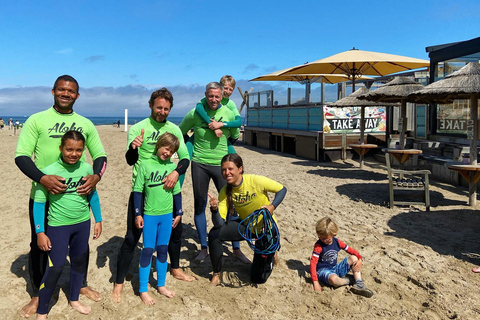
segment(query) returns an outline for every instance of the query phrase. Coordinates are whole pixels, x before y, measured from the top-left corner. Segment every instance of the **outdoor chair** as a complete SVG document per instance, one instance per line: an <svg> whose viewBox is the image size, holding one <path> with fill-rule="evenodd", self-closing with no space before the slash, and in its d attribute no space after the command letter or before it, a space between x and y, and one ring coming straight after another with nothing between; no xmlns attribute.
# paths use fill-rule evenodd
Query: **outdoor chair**
<svg viewBox="0 0 480 320"><path fill-rule="evenodd" d="M388 173L390 201L390 208L392 208L396 205L408 205L421 204L426 206L426 211L430 211L429 179L430 170L407 170L395 168L392 167L393 157L387 152L385 156ZM402 196L405 197L412 197L416 198L420 197L424 201L411 201L395 200L395 192L400 190L404 193L408 193Z"/></svg>

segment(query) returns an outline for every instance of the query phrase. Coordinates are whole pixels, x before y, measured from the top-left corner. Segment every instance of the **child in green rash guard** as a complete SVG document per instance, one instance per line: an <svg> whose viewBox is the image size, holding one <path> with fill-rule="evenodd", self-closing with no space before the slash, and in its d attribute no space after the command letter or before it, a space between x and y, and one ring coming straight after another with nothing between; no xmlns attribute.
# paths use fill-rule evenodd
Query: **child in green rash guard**
<svg viewBox="0 0 480 320"><path fill-rule="evenodd" d="M157 141L155 155L150 159L144 161L140 164L133 189L133 200L135 212L135 226L139 229L143 229L143 246L139 263L139 291L141 300L147 305L154 305L155 301L148 292L148 284L150 275L152 255L156 250L157 292L171 299L176 294L165 286L167 267L168 246L172 230L179 222L183 214L181 202L181 189L178 181L173 189L163 189L164 178L175 169L176 165L170 161L171 156L178 150L180 143L176 136L168 132L161 135ZM176 216L173 221L173 206L175 202Z"/></svg>
<svg viewBox="0 0 480 320"><path fill-rule="evenodd" d="M235 89L236 83L233 77L229 75L225 75L219 80L223 87L223 97L221 101L221 105L226 107L233 112L235 119L232 121L215 121L210 118L205 110L205 106L207 105L206 98L202 98L199 103L197 103L195 111L208 125L209 128L214 131L218 138L223 134L220 128L225 127L230 129L230 137L228 141L228 153L236 153L233 145L236 140L231 138L235 133L233 130L237 130L241 125L241 117L238 111L235 103L231 100L229 98ZM192 135L186 144L191 158L193 150L194 137Z"/></svg>
<svg viewBox="0 0 480 320"><path fill-rule="evenodd" d="M84 183L83 178L94 173L90 165L80 160L85 146L85 137L78 131L67 131L61 140L60 149L61 155L58 161L44 168L43 173L48 174L53 174L65 179L66 190L59 194L52 195L39 183L36 187L33 208L33 212L37 238L37 243L40 250L48 252L48 265L39 289L39 303L37 311L37 319L46 319L50 300L60 276L68 254L71 262L69 302L72 308L83 314L88 314L92 308L79 302L79 294L85 274L88 252L88 240L90 232L90 207L95 219L94 233L93 240L98 239L102 231L102 219L98 194L95 189L88 195L80 195L77 191L77 187ZM45 209L47 200L49 202L48 217L48 228L45 228Z"/></svg>

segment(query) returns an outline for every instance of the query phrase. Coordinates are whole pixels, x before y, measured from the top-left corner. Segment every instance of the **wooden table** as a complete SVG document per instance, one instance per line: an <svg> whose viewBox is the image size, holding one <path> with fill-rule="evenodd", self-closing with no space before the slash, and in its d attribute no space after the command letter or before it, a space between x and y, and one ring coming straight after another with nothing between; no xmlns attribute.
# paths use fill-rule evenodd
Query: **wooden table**
<svg viewBox="0 0 480 320"><path fill-rule="evenodd" d="M350 144L347 146L355 150L359 155L360 156L359 165L360 168L363 168L363 163L364 155L371 149L379 147L375 144Z"/></svg>
<svg viewBox="0 0 480 320"><path fill-rule="evenodd" d="M413 155L417 155L422 153L422 150L412 149L384 149L385 152L387 152L393 156L402 164L403 164Z"/></svg>
<svg viewBox="0 0 480 320"><path fill-rule="evenodd" d="M476 188L477 184L480 180L480 165L450 165L448 169L457 171L468 181L469 185L469 205L472 206L476 205Z"/></svg>

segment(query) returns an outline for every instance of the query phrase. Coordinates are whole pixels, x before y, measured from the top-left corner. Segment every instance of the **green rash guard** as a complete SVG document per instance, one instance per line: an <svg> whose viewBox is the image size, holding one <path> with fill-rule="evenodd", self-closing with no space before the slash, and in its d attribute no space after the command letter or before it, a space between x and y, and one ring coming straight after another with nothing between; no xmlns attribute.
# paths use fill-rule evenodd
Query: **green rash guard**
<svg viewBox="0 0 480 320"><path fill-rule="evenodd" d="M231 128L239 128L241 125L241 117L238 111L235 103L231 100L229 98L223 97L221 101L222 106L224 106L231 110L235 117L233 121L224 121L224 127ZM210 123L210 119L207 114L205 110L204 106L207 106L207 102L205 97L198 102L196 107L196 111L205 122ZM232 136L233 134L231 129Z"/></svg>
<svg viewBox="0 0 480 320"><path fill-rule="evenodd" d="M183 134L186 134L193 127L195 137L193 149L194 150L192 160L198 163L207 165L220 166L222 157L228 153L227 135L229 129L224 127L221 128L223 135L219 138L215 135L214 131L210 130L206 122L198 114L194 108L186 114L179 126ZM227 108L223 106L215 110L212 110L205 106L205 110L209 118L218 121L232 121L234 117L233 113ZM235 139L239 138L239 129L237 128L231 137Z"/></svg>
<svg viewBox="0 0 480 320"><path fill-rule="evenodd" d="M66 191L60 194L53 195L46 190L41 184L36 184L34 202L41 203L49 202L48 223L49 226L59 226L72 225L86 221L90 219L90 213L89 202L86 195L80 195L76 192L76 188L83 184L82 180L85 176L93 174L93 170L91 166L83 161L79 161L72 165L65 163L58 157L56 162L48 166L41 171L48 175L58 175L64 177L67 187Z"/></svg>
<svg viewBox="0 0 480 320"><path fill-rule="evenodd" d="M131 127L128 133L127 142L127 152L130 147L130 145L136 137L141 135L141 130L144 129L143 143L138 152L139 156L137 162L134 164L132 172L132 188L135 182L139 166L142 162L154 156L156 143L158 139L163 133L168 132L176 136L179 140L180 144L177 153L180 160L189 159L189 155L184 140L182 133L178 126L167 120L166 122L158 123L150 117L139 122Z"/></svg>
<svg viewBox="0 0 480 320"><path fill-rule="evenodd" d="M176 168L176 165L170 161L170 159L163 161L156 156L154 156L149 159L145 160L139 165L137 177L134 183L133 192L140 192L145 194L144 209L144 215L162 215L170 213L173 211L173 195L177 194L181 192L180 183L178 181L173 189L164 190L162 180Z"/></svg>
<svg viewBox="0 0 480 320"><path fill-rule="evenodd" d="M60 152L59 148L62 136L69 130L76 130L82 133L86 140L86 146L93 160L107 156L96 129L92 122L86 118L74 112L67 114L59 113L52 107L44 111L34 114L27 119L19 136L15 153L15 157L21 156L34 157L34 162L39 171L58 160ZM32 182L31 198L34 197L36 182ZM84 152L81 160L85 161L86 157Z"/></svg>

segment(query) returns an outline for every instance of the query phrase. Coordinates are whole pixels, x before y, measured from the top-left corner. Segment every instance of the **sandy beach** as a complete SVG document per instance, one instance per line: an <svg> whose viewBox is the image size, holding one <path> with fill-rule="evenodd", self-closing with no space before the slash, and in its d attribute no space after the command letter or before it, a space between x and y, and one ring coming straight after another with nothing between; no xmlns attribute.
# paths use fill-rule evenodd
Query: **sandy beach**
<svg viewBox="0 0 480 320"><path fill-rule="evenodd" d="M431 212L425 212L423 206L387 208L388 184L385 165L367 156L365 170L358 169L355 161L320 163L247 146L237 146L237 152L243 157L246 172L273 178L288 188L287 197L275 212L278 219L282 246L279 253L280 261L265 285L254 286L249 283L249 267L232 258L230 246L226 243L223 284L217 287L209 286L210 261L194 262L198 246L193 221L193 195L189 170L182 190L184 213L184 239L182 249L181 266L188 273L199 279L192 283L178 281L167 275L167 286L177 293L172 300L161 296L151 287L150 292L157 302L153 307L144 306L138 295L138 263L131 263L131 281L126 281L122 303L116 304L109 300L114 278L116 258L126 230L126 210L131 183L131 169L125 162L126 131L112 126L98 126L98 130L108 155L107 171L98 186L104 222L101 238L90 241L89 286L101 292L103 300L96 303L81 296L80 300L93 308L89 316L80 315L67 305L69 267L65 268L50 312L49 319L209 319L350 319L360 317L367 319L480 319L480 274L471 273L472 268L480 263L480 216L475 208L468 207L467 189L433 181L431 185ZM19 310L30 298L29 278L27 268L30 237L28 218L28 196L31 182L14 164L14 155L17 139L12 130L2 129L0 133L1 202L5 225L0 237L1 267L0 313L4 319L20 319ZM375 295L369 299L355 295L346 286L335 290L325 286L320 294L313 291L309 273L309 259L316 239L315 222L327 214L340 225L338 237L357 250L364 258L362 278ZM253 253L244 242L241 249L251 258ZM138 261L139 249L133 261ZM217 194L212 185L210 191Z"/></svg>

